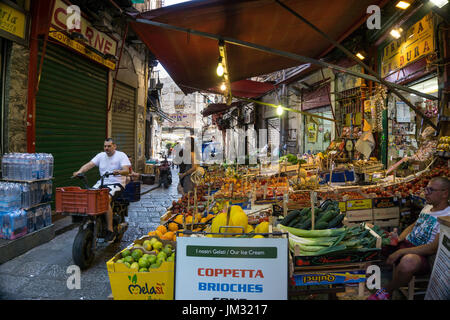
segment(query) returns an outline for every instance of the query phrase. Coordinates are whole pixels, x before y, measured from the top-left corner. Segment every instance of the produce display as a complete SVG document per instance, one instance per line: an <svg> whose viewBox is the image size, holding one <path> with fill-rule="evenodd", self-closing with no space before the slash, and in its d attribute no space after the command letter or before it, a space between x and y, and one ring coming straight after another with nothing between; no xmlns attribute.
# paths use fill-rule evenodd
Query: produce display
<svg viewBox="0 0 450 320"><path fill-rule="evenodd" d="M364 251L376 249L376 244L377 238L372 235L369 229L366 229L364 224L351 227L345 227L332 229L316 230L305 230L286 226L279 224L277 228L289 233L289 248L294 254L296 245L301 256L317 256L331 253L347 251ZM378 234L382 239L382 244L385 245L391 243L387 233L376 226L371 229Z"/></svg>
<svg viewBox="0 0 450 320"><path fill-rule="evenodd" d="M280 157L279 160L280 162L284 162L286 161L290 164L294 165L299 164L303 164L307 163L307 161L303 159L298 159L298 157L290 153L285 156Z"/></svg>
<svg viewBox="0 0 450 320"><path fill-rule="evenodd" d="M450 136L443 136L439 138L438 144L436 149L438 150L436 151L450 151Z"/></svg>
<svg viewBox="0 0 450 320"><path fill-rule="evenodd" d="M321 206L314 208L315 222L315 230L319 230L333 228L341 227L345 215L340 213L339 205L338 202L327 200L322 203ZM312 209L309 207L301 210L293 210L288 213L280 222L281 225L288 227L292 227L305 230L311 230L312 226Z"/></svg>
<svg viewBox="0 0 450 320"><path fill-rule="evenodd" d="M118 264L121 263L130 269L139 272L148 272L152 269L157 269L165 262L175 262L175 250L173 244L169 243L164 244L157 237L153 237L143 241L142 245L135 244L132 246L123 250L119 259L114 262Z"/></svg>

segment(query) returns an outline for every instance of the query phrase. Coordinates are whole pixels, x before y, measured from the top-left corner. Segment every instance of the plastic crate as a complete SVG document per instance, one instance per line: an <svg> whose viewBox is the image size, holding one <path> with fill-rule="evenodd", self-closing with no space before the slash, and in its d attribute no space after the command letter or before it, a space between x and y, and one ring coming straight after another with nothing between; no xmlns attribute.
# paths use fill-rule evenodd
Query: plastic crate
<svg viewBox="0 0 450 320"><path fill-rule="evenodd" d="M130 202L135 202L140 200L141 186L141 182L139 181L131 181L126 185L121 197L122 198Z"/></svg>
<svg viewBox="0 0 450 320"><path fill-rule="evenodd" d="M109 195L109 189L106 188L100 189L89 190L78 187L64 187L62 188L56 188L55 201L55 211L58 213L66 212L67 213L76 213L94 215L105 213L108 209Z"/></svg>

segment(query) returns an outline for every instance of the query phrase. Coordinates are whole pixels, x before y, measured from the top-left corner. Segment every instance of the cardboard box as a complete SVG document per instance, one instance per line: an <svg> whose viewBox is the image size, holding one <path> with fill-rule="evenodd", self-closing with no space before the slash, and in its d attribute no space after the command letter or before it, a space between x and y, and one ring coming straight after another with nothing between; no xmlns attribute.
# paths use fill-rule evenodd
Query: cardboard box
<svg viewBox="0 0 450 320"><path fill-rule="evenodd" d="M317 256L294 256L295 267L308 266L312 266L335 265L344 264L358 262L364 262L368 261L379 260L380 252L382 250L374 248L375 249L369 249L365 251L347 251L331 253L325 255Z"/></svg>
<svg viewBox="0 0 450 320"><path fill-rule="evenodd" d="M399 207L394 207L390 208L374 208L373 211L373 218L374 220L391 219L399 218L400 216L400 212Z"/></svg>
<svg viewBox="0 0 450 320"><path fill-rule="evenodd" d="M116 300L174 300L174 262L163 262L160 267L156 269L152 269L148 272L140 272L134 271L121 263L115 263L121 256L122 250L106 263L113 297ZM144 236L137 240L131 245L123 250L129 249L135 244L142 245L143 241L153 238L149 236ZM165 246L168 242L175 248L174 241L160 240Z"/></svg>
<svg viewBox="0 0 450 320"><path fill-rule="evenodd" d="M346 218L349 222L358 221L363 221L372 220L373 218L373 210L371 209L367 209L363 210L357 210L347 211L346 214Z"/></svg>
<svg viewBox="0 0 450 320"><path fill-rule="evenodd" d="M295 286L325 285L344 284L358 283L366 281L366 270L358 270L354 271L332 272L314 272L308 273L294 274Z"/></svg>

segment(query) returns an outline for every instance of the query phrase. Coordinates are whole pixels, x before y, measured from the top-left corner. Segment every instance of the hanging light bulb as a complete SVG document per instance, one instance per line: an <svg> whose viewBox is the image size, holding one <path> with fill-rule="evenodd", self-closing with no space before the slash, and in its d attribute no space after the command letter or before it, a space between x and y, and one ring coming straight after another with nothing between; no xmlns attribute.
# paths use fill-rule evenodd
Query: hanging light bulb
<svg viewBox="0 0 450 320"><path fill-rule="evenodd" d="M281 105L278 105L277 108L276 113L277 111L277 115L281 116L283 113L283 109Z"/></svg>
<svg viewBox="0 0 450 320"><path fill-rule="evenodd" d="M222 91L225 91L226 90L226 86L225 83L222 83L220 87L221 92Z"/></svg>
<svg viewBox="0 0 450 320"><path fill-rule="evenodd" d="M390 33L392 37L395 37L393 38L397 39L401 37L401 32L404 31L400 28L396 29L392 29Z"/></svg>
<svg viewBox="0 0 450 320"><path fill-rule="evenodd" d="M216 72L219 77L222 77L224 73L224 69L222 63L222 58L219 58L219 62L217 67Z"/></svg>
<svg viewBox="0 0 450 320"><path fill-rule="evenodd" d="M440 8L441 8L447 4L448 2L448 0L430 0L433 4Z"/></svg>

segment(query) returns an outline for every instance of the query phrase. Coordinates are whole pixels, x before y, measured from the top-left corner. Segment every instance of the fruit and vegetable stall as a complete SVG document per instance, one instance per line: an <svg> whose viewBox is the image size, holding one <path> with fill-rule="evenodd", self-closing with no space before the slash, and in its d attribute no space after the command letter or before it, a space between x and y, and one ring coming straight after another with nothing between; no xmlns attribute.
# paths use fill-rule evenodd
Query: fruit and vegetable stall
<svg viewBox="0 0 450 320"><path fill-rule="evenodd" d="M332 141L327 151L299 156L288 154L275 163L259 163L253 166L237 164L200 166L190 177L196 188L172 203L160 220L160 225L116 254L107 264L114 299L175 299L189 296L210 299L255 299L276 298L283 299L313 292L317 289L330 293L343 292L347 284L359 285L358 295L363 294L367 267L380 262L382 246L390 243L390 232L395 228L402 230L414 222L425 203L424 189L432 177L449 176L448 151L448 137L441 137L438 142L435 138L425 139L416 153L387 168L376 158L371 157L364 160L352 160L344 139ZM271 281L284 285L277 298L268 294ZM270 251L287 252L285 261L276 260L277 255ZM234 270L249 270L241 274ZM280 268L274 271L276 263ZM192 292L185 291L188 286Z"/></svg>

